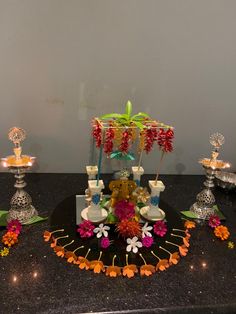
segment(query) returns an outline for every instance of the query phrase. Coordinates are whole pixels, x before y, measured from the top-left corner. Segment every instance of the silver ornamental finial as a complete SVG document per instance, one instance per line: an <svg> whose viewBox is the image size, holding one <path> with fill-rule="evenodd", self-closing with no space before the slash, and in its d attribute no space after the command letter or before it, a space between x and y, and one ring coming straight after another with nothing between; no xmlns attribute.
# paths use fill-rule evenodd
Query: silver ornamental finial
<svg viewBox="0 0 236 314"><path fill-rule="evenodd" d="M8 135L9 140L10 140L16 145L20 145L20 142L25 140L24 139L26 138L26 134L25 130L21 129L23 128L14 127L9 130Z"/></svg>
<svg viewBox="0 0 236 314"><path fill-rule="evenodd" d="M216 148L218 148L222 145L224 144L225 140L224 136L221 134L217 132L217 133L212 134L210 137L210 141L211 145L212 145Z"/></svg>

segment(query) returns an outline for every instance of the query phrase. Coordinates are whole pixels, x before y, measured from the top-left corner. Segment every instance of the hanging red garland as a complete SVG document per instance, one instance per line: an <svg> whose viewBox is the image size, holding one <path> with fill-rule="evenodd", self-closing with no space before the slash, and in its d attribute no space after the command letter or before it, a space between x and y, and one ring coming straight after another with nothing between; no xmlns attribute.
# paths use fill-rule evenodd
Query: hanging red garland
<svg viewBox="0 0 236 314"><path fill-rule="evenodd" d="M157 129L155 127L151 127L151 128L146 129L145 134L145 142L144 151L145 149L146 153L148 153L152 150L153 146L154 143L157 138Z"/></svg>
<svg viewBox="0 0 236 314"><path fill-rule="evenodd" d="M102 138L102 131L101 126L98 122L98 121L95 120L93 123L93 126L92 135L94 138L96 143L96 147L99 148L101 146Z"/></svg>
<svg viewBox="0 0 236 314"><path fill-rule="evenodd" d="M174 137L174 133L172 129L168 129L166 132L163 128L161 128L158 133L158 137L157 141L160 148L163 152L171 152L173 149L173 144L172 142Z"/></svg>
<svg viewBox="0 0 236 314"><path fill-rule="evenodd" d="M105 133L105 140L104 147L104 151L106 154L110 154L112 152L113 148L113 141L115 134L115 133L112 127L111 127L107 129Z"/></svg>
<svg viewBox="0 0 236 314"><path fill-rule="evenodd" d="M124 153L128 153L129 145L130 135L128 129L124 131L122 135L122 138L121 143L119 148L121 152L122 151Z"/></svg>

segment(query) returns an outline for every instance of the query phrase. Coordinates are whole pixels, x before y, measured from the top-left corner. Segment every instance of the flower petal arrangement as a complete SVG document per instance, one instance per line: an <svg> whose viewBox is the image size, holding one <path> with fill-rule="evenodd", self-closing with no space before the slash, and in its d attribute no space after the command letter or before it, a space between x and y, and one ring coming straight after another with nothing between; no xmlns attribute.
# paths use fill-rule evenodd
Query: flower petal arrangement
<svg viewBox="0 0 236 314"><path fill-rule="evenodd" d="M78 226L81 230L85 227L83 231L88 232L93 232L93 236L84 237L84 232L77 232L78 237L74 245L74 240L70 240L68 235L64 234L64 229L52 231L45 231L43 235L45 242L50 242L54 244L53 250L57 256L66 260L68 264L74 265L81 270L91 271L95 274L104 274L110 278L115 278L121 276L131 279L139 274L142 278L151 276L157 272L162 272L179 263L181 257L186 256L189 250L189 242L190 234L188 229L172 229L173 233L167 233L178 241L170 242L165 239L165 235L161 236L159 235L168 232L167 223L164 221L159 221L152 224L147 222L142 223L135 221L132 216L131 220L125 219L112 225L108 225L104 223L95 226L89 221L84 221ZM125 237L118 227L123 221L127 222L135 225L137 233L130 238L125 231ZM124 249L115 247L117 242L124 243ZM164 246L159 246L159 240L168 244L168 249ZM150 260L150 254L146 255L148 251L154 256ZM53 236L54 233L58 233L57 237ZM169 249L170 244L174 250ZM75 249L70 250L73 245Z"/></svg>

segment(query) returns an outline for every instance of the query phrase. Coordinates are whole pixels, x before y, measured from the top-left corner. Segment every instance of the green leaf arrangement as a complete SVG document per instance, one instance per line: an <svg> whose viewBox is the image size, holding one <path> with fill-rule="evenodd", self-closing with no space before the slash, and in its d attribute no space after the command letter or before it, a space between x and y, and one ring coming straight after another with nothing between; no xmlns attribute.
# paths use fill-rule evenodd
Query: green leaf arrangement
<svg viewBox="0 0 236 314"><path fill-rule="evenodd" d="M131 126L132 124L137 126L139 129L143 129L145 127L144 122L147 120L145 119L150 119L149 115L143 112L140 112L137 114L132 115L132 104L129 100L126 104L125 111L126 112L122 114L116 113L112 113L103 115L99 118L102 120L114 119L116 122L122 126Z"/></svg>

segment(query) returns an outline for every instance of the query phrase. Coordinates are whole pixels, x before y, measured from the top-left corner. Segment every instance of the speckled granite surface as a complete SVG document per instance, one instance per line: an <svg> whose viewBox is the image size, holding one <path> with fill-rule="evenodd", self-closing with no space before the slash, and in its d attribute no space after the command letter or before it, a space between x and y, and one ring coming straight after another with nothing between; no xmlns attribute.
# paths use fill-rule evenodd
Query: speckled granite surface
<svg viewBox="0 0 236 314"><path fill-rule="evenodd" d="M199 226L192 236L190 253L177 265L162 273L158 273L149 278L142 278L138 276L132 279L121 278L111 279L103 275L95 275L91 272L81 271L74 265L68 265L65 261L55 256L49 246L43 241L42 234L44 230L48 228L48 221L37 225L25 226L18 245L13 249L8 257L0 259L0 314L21 313L86 313L90 312L101 313L205 313L236 313L236 249L229 250L226 243L215 239L210 228L204 225ZM40 215L50 215L56 206L67 197L77 193L82 194L86 186L86 176L77 174L27 174L28 190L32 194L34 204L39 210ZM176 210L186 210L193 202L197 193L200 189L203 181L203 176L162 176L162 180L166 185L166 190L161 194L161 198ZM236 193L228 195L217 189L216 194L219 206L227 218L226 224L232 233L232 240L236 242ZM11 195L14 191L13 184L14 180L12 175L1 173L0 178L1 189L0 196L0 209L7 209ZM105 181L109 178L105 176ZM148 179L147 175L144 180Z"/></svg>

